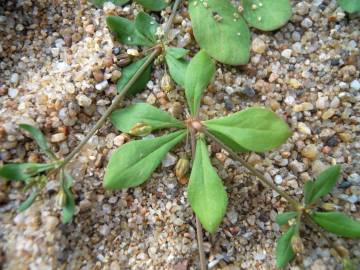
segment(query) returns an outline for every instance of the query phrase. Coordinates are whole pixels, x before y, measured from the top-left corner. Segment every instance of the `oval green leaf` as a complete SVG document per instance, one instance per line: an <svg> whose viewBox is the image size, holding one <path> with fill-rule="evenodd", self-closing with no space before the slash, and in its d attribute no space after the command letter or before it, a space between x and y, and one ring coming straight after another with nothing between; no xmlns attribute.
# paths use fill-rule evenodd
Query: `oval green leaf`
<svg viewBox="0 0 360 270"><path fill-rule="evenodd" d="M324 196L330 192L335 185L339 177L341 170L341 166L339 165L335 165L337 166L332 166L321 173L316 178L314 182L310 181L306 181L304 189L305 203L307 205L315 203L318 199Z"/></svg>
<svg viewBox="0 0 360 270"><path fill-rule="evenodd" d="M134 22L122 17L118 16L110 16L105 19L107 20L106 21L107 25L112 33L114 33L114 34L119 42L123 44L130 45L135 45L151 47L155 43L151 40L150 40L145 36L144 36L140 33L138 31L135 26Z"/></svg>
<svg viewBox="0 0 360 270"><path fill-rule="evenodd" d="M31 125L25 124L20 124L19 127L29 132L40 148L48 157L52 159L56 158L55 154L53 153L48 144L42 132L37 128Z"/></svg>
<svg viewBox="0 0 360 270"><path fill-rule="evenodd" d="M72 177L69 173L65 172L62 175L62 188L64 192L65 196L65 204L62 209L62 215L61 219L63 224L69 223L73 217L75 212L75 201L74 196L71 190L74 181Z"/></svg>
<svg viewBox="0 0 360 270"><path fill-rule="evenodd" d="M190 111L192 115L196 115L198 111L200 104L201 98L204 92L208 85L211 81L214 75L215 71L215 65L213 61L205 51L201 49L194 57L190 62L186 70L185 81L185 92Z"/></svg>
<svg viewBox="0 0 360 270"><path fill-rule="evenodd" d="M117 90L119 93L123 90L126 85L132 78L135 74L146 61L148 57L149 56L147 56L123 68L121 77L117 82ZM140 76L136 82L131 86L126 95L127 97L138 93L143 90L150 79L151 73L151 65L149 65Z"/></svg>
<svg viewBox="0 0 360 270"><path fill-rule="evenodd" d="M196 215L207 232L213 233L216 231L224 216L225 215L228 201L226 192L221 180L217 174L210 161L206 145L203 139L197 139L196 152L188 187L188 196L189 202Z"/></svg>
<svg viewBox="0 0 360 270"><path fill-rule="evenodd" d="M137 103L129 106L123 109L116 110L112 113L110 117L111 121L117 129L123 132L128 133L136 124L141 123L149 125L151 127L151 131L164 128L185 128L184 124L178 120L174 118L169 114L155 107L145 103Z"/></svg>
<svg viewBox="0 0 360 270"><path fill-rule="evenodd" d="M23 202L22 202L18 208L18 211L21 212L22 212L29 208L33 203L36 199L38 195L38 191L35 191L31 193L27 199Z"/></svg>
<svg viewBox="0 0 360 270"><path fill-rule="evenodd" d="M289 220L293 219L293 218L297 217L298 213L293 211L289 212L285 212L277 215L275 221L277 224L282 225L287 224Z"/></svg>
<svg viewBox="0 0 360 270"><path fill-rule="evenodd" d="M135 20L135 27L138 33L145 37L154 44L156 43L156 36L155 36L158 25L156 21L151 16L146 13L141 11L142 12L139 12Z"/></svg>
<svg viewBox="0 0 360 270"><path fill-rule="evenodd" d="M186 137L186 130L182 130L156 138L133 141L122 146L113 153L107 166L103 184L106 189L119 189L138 186L147 180L158 166L169 151L180 141Z"/></svg>
<svg viewBox="0 0 360 270"><path fill-rule="evenodd" d="M338 2L342 9L347 12L351 13L360 12L360 1L358 0L338 0Z"/></svg>
<svg viewBox="0 0 360 270"><path fill-rule="evenodd" d="M189 62L183 58L188 52L187 50L180 48L167 48L166 50L165 59L168 66L170 75L174 81L178 84L183 87L185 87L185 78L186 70L188 66Z"/></svg>
<svg viewBox="0 0 360 270"><path fill-rule="evenodd" d="M291 242L291 238L293 237L296 232L296 225L294 225L288 229L279 239L277 243L276 250L276 266L280 268L282 268L286 266L295 256L295 254L292 248Z"/></svg>
<svg viewBox="0 0 360 270"><path fill-rule="evenodd" d="M209 55L218 61L225 64L234 65L246 64L248 62L250 53L250 34L249 29L245 21L235 8L229 1L219 0L208 0L204 1L194 0L189 0L189 11L195 38L201 48L205 50Z"/></svg>
<svg viewBox="0 0 360 270"><path fill-rule="evenodd" d="M311 218L319 225L326 230L337 235L345 237L360 237L360 222L357 221L350 218L344 214L340 212L315 212L311 214Z"/></svg>
<svg viewBox="0 0 360 270"><path fill-rule="evenodd" d="M50 164L28 163L23 163L21 164L7 164L1 167L0 168L0 177L11 180L15 180L24 181L33 176L40 173L51 169L54 168L54 164Z"/></svg>
<svg viewBox="0 0 360 270"><path fill-rule="evenodd" d="M91 2L97 6L101 6L106 2L111 2L116 5L121 6L129 2L131 0L91 0Z"/></svg>
<svg viewBox="0 0 360 270"><path fill-rule="evenodd" d="M171 1L163 0L136 0L136 2L137 2L143 6L146 9L153 11L160 11L168 6Z"/></svg>
<svg viewBox="0 0 360 270"><path fill-rule="evenodd" d="M219 134L237 144L241 147L251 151L261 152L270 150L279 146L286 141L291 134L291 131L285 121L283 120L271 111L261 108L254 107L236 113L226 117L205 121L204 123L208 130L215 136ZM235 151L238 149L232 149Z"/></svg>
<svg viewBox="0 0 360 270"><path fill-rule="evenodd" d="M290 18L292 14L292 8L290 4L289 0L242 0L243 8L243 16L245 19L251 26L264 31L271 31L279 28L287 23Z"/></svg>

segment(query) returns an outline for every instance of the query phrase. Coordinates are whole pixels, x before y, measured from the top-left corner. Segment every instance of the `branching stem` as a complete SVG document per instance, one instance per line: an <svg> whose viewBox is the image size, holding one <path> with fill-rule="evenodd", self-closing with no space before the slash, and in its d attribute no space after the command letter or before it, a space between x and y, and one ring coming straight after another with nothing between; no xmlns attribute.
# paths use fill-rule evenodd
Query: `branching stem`
<svg viewBox="0 0 360 270"><path fill-rule="evenodd" d="M204 127L202 131L207 136L214 142L220 146L222 148L228 152L233 159L239 162L254 175L255 175L262 184L274 190L275 191L288 201L295 210L297 210L301 207L300 203L285 192L281 190L274 184L267 179L263 174L263 173L254 168L253 166L248 163L242 158L234 151L223 143L213 135Z"/></svg>
<svg viewBox="0 0 360 270"><path fill-rule="evenodd" d="M196 223L196 230L198 246L200 261L200 269L202 270L206 270L207 268L205 255L203 241L203 231L202 226L198 218L195 213ZM195 131L193 128L189 128L191 145L192 158L192 162L194 162L195 154L196 142L195 135Z"/></svg>

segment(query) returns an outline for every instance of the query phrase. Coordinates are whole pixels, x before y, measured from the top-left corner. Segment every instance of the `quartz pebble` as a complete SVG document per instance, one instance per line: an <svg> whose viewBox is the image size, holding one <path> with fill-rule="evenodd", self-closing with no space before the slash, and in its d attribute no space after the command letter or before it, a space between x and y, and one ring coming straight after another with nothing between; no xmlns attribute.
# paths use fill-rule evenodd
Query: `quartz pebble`
<svg viewBox="0 0 360 270"><path fill-rule="evenodd" d="M76 97L78 102L79 106L84 107L88 107L92 104L92 100L86 96L82 94L80 95L79 95Z"/></svg>

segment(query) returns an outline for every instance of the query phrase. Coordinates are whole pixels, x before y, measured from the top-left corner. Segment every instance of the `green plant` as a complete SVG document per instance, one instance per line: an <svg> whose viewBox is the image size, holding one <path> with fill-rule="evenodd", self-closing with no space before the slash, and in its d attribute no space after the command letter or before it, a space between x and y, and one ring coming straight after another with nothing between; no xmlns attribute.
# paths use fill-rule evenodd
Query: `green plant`
<svg viewBox="0 0 360 270"><path fill-rule="evenodd" d="M121 62L126 66L122 70L122 76L117 83L118 94L112 104L78 146L65 159L60 159L52 152L43 135L37 128L27 125L20 125L23 129L29 132L47 157L48 163L7 164L0 168L0 176L7 179L25 182L25 192L30 191L28 199L19 206L20 212L29 207L40 194L47 181L46 172L55 171L60 185L57 197L58 206L62 209L62 220L65 224L71 220L75 209L75 201L71 188L74 181L66 170L66 166L110 116L111 121L118 130L139 138L124 145L113 153L107 166L103 186L108 189L118 189L138 186L147 180L168 152L186 138L186 145L191 145L191 151L186 147L175 167L175 175L181 179L189 177L188 194L189 202L195 214L201 269L205 269L205 258L202 243L202 230L200 221L208 232L215 233L226 211L228 199L224 185L211 164L207 144L209 139L227 151L231 158L239 162L253 174L261 183L277 192L289 202L289 211L278 215L277 222L284 227L290 226L279 240L276 251L277 255L277 265L282 268L298 253L303 249L300 231L304 222L323 235L336 252L346 267L351 267L352 263L344 248L333 244L322 231L321 227L328 231L344 237L359 237L360 224L338 212L319 212L316 207L318 200L331 191L340 173L340 168L336 166L331 167L318 176L314 182L308 181L304 188L304 202L300 203L280 189L261 173L241 158L238 153L251 151L260 152L271 150L285 142L291 133L286 123L272 112L262 108L250 108L225 117L203 121L199 116L200 101L203 93L214 76L215 66L211 57L224 63L235 65L248 62L250 35L247 24L262 30L273 30L286 23L291 14L291 9L288 1L242 1L239 12L227 1L212 0L206 1L189 0L189 9L195 37L202 49L188 62L189 52L185 49L170 47L167 40L167 35L180 0L175 0L172 13L165 27L163 35L157 35L157 22L145 12L139 12L134 21L115 16L107 17L108 27L122 44L149 47L136 55L125 55ZM143 89L150 78L152 62L162 63L163 59L166 63L166 68L175 82L184 88L190 114L185 121L181 121L154 107L143 103L137 103L123 109L115 110L123 98L137 93ZM173 85L166 72L161 81L163 90L170 91ZM166 129L173 130L154 138L149 138L150 133ZM145 6L164 2L143 1L137 0ZM120 5L128 1L113 1ZM189 156L192 160L191 173L190 168ZM220 46L221 42L228 45L224 47ZM220 38L214 40L214 35Z"/></svg>
<svg viewBox="0 0 360 270"><path fill-rule="evenodd" d="M342 9L347 12L352 13L360 12L360 1L356 0L338 0L338 2Z"/></svg>
<svg viewBox="0 0 360 270"><path fill-rule="evenodd" d="M146 9L152 11L159 11L163 9L168 6L171 2L171 0L155 0L157 1L151 0L134 0L141 5ZM95 5L100 6L104 4L106 2L111 2L117 5L121 6L126 4L131 1L129 0L91 0Z"/></svg>

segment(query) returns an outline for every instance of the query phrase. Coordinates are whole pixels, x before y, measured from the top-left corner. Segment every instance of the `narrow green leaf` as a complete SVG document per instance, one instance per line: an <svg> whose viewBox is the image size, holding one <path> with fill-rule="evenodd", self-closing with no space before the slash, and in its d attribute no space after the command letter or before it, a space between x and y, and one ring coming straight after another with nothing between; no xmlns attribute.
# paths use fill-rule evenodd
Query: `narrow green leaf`
<svg viewBox="0 0 360 270"><path fill-rule="evenodd" d="M279 117L271 111L261 108L254 107L236 113L226 117L205 121L204 123L210 132L216 136L219 134L237 144L242 148L252 151L261 152L270 150L279 146L286 141L291 134L291 131L286 123ZM239 150L232 147L234 151Z"/></svg>
<svg viewBox="0 0 360 270"><path fill-rule="evenodd" d="M116 5L121 6L129 2L129 0L91 0L91 2L97 6L101 7L105 2L111 2L115 4Z"/></svg>
<svg viewBox="0 0 360 270"><path fill-rule="evenodd" d="M123 68L121 78L118 80L117 85L117 91L120 93L126 85L145 62L148 57L149 56L147 56ZM151 65L149 65L141 75L137 81L132 85L126 95L127 96L135 95L136 94L143 90L150 79L151 71Z"/></svg>
<svg viewBox="0 0 360 270"><path fill-rule="evenodd" d="M55 155L50 148L47 142L45 137L41 131L37 128L31 125L25 124L20 124L19 127L29 132L32 137L36 142L40 148L46 155L52 159L56 156Z"/></svg>
<svg viewBox="0 0 360 270"><path fill-rule="evenodd" d="M206 231L213 233L215 232L222 220L226 212L227 204L228 201L226 192L221 180L212 166L208 154L207 147L203 139L197 139L196 152L193 167L191 173L188 189L188 198L191 206Z"/></svg>
<svg viewBox="0 0 360 270"><path fill-rule="evenodd" d="M315 180L314 182L308 181L305 184L305 189L304 187L305 193L305 201L306 205L315 203L318 199L325 195L329 193L335 185L340 174L341 170L341 166L337 165L336 166L332 166L327 169L321 173L320 174Z"/></svg>
<svg viewBox="0 0 360 270"><path fill-rule="evenodd" d="M275 220L277 224L282 225L287 224L289 220L293 219L293 218L297 217L298 213L293 211L289 212L285 212L277 215Z"/></svg>
<svg viewBox="0 0 360 270"><path fill-rule="evenodd" d="M145 37L154 44L156 43L156 37L155 35L158 25L157 23L151 16L144 12L139 12L135 20L135 27L138 32L139 33L143 36Z"/></svg>
<svg viewBox="0 0 360 270"><path fill-rule="evenodd" d="M290 18L292 14L292 9L289 0L275 0L277 1L269 0L242 0L244 10L243 12L243 16L248 23L252 26L258 29L265 31L271 31L279 28L287 23Z"/></svg>
<svg viewBox="0 0 360 270"><path fill-rule="evenodd" d="M150 40L137 31L136 27L134 22L122 17L118 16L110 16L106 18L107 27L108 26L110 30L110 31L114 33L119 42L123 44L131 45L135 45L151 47L155 43L151 40Z"/></svg>
<svg viewBox="0 0 360 270"><path fill-rule="evenodd" d="M123 109L116 110L112 113L110 117L111 121L117 129L123 132L128 133L136 124L141 123L149 125L151 127L151 131L164 128L185 128L184 124L178 120L174 118L169 114L155 107L145 103L136 103Z"/></svg>
<svg viewBox="0 0 360 270"><path fill-rule="evenodd" d="M295 254L292 248L291 242L291 238L293 237L296 232L296 225L293 225L280 237L277 243L276 252L276 266L280 268L284 267L294 258Z"/></svg>
<svg viewBox="0 0 360 270"><path fill-rule="evenodd" d="M54 168L54 164L49 164L29 163L24 163L20 164L7 164L1 167L0 168L0 177L11 180L18 180L23 181L31 177L44 171L50 170L50 169Z"/></svg>
<svg viewBox="0 0 360 270"><path fill-rule="evenodd" d="M167 7L171 1L163 0L136 0L136 2L137 2L143 6L145 8L152 11L159 11Z"/></svg>
<svg viewBox="0 0 360 270"><path fill-rule="evenodd" d="M358 0L338 0L338 2L342 9L347 12L351 13L360 12L360 1Z"/></svg>
<svg viewBox="0 0 360 270"><path fill-rule="evenodd" d="M165 59L168 66L170 75L174 81L178 84L183 87L185 87L185 76L186 72L189 62L183 58L188 52L187 50L179 48L167 48L166 50Z"/></svg>
<svg viewBox="0 0 360 270"><path fill-rule="evenodd" d="M66 224L70 222L75 212L75 203L74 196L71 190L74 181L72 177L69 173L65 172L63 174L62 186L65 196L65 204L62 209L62 223Z"/></svg>
<svg viewBox="0 0 360 270"><path fill-rule="evenodd" d="M29 208L33 203L38 195L38 191L35 191L31 193L27 199L23 202L22 202L18 208L18 211L21 212L22 212Z"/></svg>
<svg viewBox="0 0 360 270"><path fill-rule="evenodd" d="M146 139L133 141L122 146L113 153L107 166L103 184L106 189L119 189L138 186L147 180L158 166L169 151L180 141L186 137L186 130L182 130L153 139Z"/></svg>
<svg viewBox="0 0 360 270"><path fill-rule="evenodd" d="M246 64L248 62L250 53L250 33L247 25L242 17L237 11L230 1L218 0L209 0L205 1L189 0L189 9L194 35L196 40L202 49L203 49L212 57L225 64L234 65Z"/></svg>
<svg viewBox="0 0 360 270"><path fill-rule="evenodd" d="M188 104L192 115L196 115L200 105L200 101L204 91L212 79L214 75L215 71L215 65L213 61L205 51L201 49L194 57L190 62L186 71L185 80L185 92Z"/></svg>
<svg viewBox="0 0 360 270"><path fill-rule="evenodd" d="M315 212L311 214L312 219L319 225L326 230L340 236L347 237L360 237L360 222L352 219L346 215L340 212Z"/></svg>

